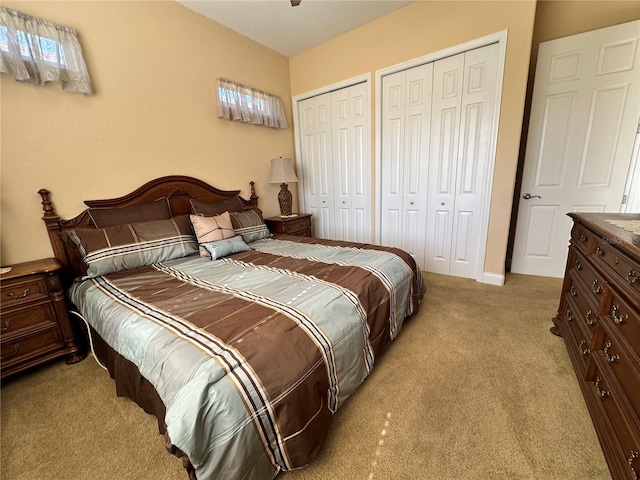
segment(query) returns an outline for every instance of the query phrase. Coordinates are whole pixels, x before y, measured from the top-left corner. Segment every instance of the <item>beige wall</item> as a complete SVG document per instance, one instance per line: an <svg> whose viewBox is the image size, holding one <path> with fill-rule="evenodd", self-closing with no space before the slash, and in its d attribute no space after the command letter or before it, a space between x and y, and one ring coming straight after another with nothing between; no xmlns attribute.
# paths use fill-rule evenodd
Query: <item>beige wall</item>
<svg viewBox="0 0 640 480"><path fill-rule="evenodd" d="M291 113L288 59L174 2L37 2L8 0L3 5L74 28L79 34L96 93L91 97L65 92L56 84L39 87L19 83L4 74L0 75L1 129L1 182L0 186L1 252L0 263L4 265L53 255L44 227L38 189L50 189L57 212L64 218L75 216L84 208L81 200L121 196L157 176L176 174L196 176L222 189L241 189L248 198L248 180L255 180L261 206L267 216L278 213L277 198L278 186L266 184L271 157L294 155L292 126L285 130L275 130L218 119L216 113L215 81L219 75L277 94L283 99L290 124Z"/></svg>
<svg viewBox="0 0 640 480"><path fill-rule="evenodd" d="M393 65L503 30L508 29L508 35L503 92L491 205L488 241L484 270L489 273L502 274L504 270L512 200L525 95L536 4L532 1L489 2L483 1L456 2L419 1L305 52L290 59L291 87L293 96L369 72L375 82L375 71ZM372 113L374 109L375 84L372 89Z"/></svg>

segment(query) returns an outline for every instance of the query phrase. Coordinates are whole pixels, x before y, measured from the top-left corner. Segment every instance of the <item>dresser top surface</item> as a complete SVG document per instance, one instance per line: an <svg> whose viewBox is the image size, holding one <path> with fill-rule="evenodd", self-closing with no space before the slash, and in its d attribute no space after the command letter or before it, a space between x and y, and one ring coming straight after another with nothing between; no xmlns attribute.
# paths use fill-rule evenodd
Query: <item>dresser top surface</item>
<svg viewBox="0 0 640 480"><path fill-rule="evenodd" d="M602 213L568 213L570 217L584 225L596 233L600 236L608 239L610 243L614 243L636 259L640 261L640 234L635 233L640 221L640 214Z"/></svg>

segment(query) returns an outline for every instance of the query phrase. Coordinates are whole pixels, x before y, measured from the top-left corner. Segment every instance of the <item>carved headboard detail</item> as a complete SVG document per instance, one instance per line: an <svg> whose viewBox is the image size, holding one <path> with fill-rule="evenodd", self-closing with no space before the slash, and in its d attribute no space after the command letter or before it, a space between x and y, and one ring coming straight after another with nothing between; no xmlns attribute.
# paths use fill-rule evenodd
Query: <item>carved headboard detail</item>
<svg viewBox="0 0 640 480"><path fill-rule="evenodd" d="M150 202L167 197L173 217L174 216L192 213L190 199L196 199L207 202L211 202L225 200L239 195L240 190L224 191L212 186L201 180L192 177L173 175L158 178L150 181L128 194L117 198L97 200L84 200L86 207L122 207ZM62 264L62 277L66 287L82 272L84 267L62 240L60 234L64 230L76 228L96 228L91 220L87 208L73 219L63 219L57 214L51 201L51 192L43 188L38 191L41 197L44 214L42 218L46 226L55 257ZM258 208L258 196L256 196L254 182L250 181L250 187L251 195L249 201L241 197L244 210Z"/></svg>

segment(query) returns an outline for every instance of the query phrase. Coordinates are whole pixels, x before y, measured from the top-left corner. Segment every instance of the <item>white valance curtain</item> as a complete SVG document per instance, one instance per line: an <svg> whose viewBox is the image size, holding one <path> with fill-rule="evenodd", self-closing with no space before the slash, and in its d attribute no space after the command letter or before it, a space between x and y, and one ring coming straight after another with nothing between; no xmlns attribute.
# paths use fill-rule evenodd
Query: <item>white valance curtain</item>
<svg viewBox="0 0 640 480"><path fill-rule="evenodd" d="M65 91L93 94L91 83L77 35L73 29L55 24L5 7L0 7L0 72L6 73L16 80L42 86L46 82L56 82L61 84Z"/></svg>
<svg viewBox="0 0 640 480"><path fill-rule="evenodd" d="M268 93L221 78L217 78L218 94L218 117L236 121L266 126L271 128L282 129L287 128L287 122L282 103L279 97Z"/></svg>

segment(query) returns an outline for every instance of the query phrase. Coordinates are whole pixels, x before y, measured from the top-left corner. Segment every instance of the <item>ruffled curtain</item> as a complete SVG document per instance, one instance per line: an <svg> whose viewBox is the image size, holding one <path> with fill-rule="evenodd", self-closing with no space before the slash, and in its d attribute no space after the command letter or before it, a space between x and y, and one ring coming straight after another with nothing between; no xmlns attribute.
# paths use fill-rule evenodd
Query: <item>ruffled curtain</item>
<svg viewBox="0 0 640 480"><path fill-rule="evenodd" d="M0 7L0 72L6 73L16 80L42 86L46 82L58 82L65 91L84 93L88 95L93 93L91 83L78 39L74 30L4 7Z"/></svg>
<svg viewBox="0 0 640 480"><path fill-rule="evenodd" d="M218 117L241 122L267 126L271 128L282 129L287 128L287 123L282 103L279 97L274 95L221 78L217 78L218 94Z"/></svg>

